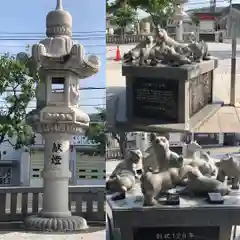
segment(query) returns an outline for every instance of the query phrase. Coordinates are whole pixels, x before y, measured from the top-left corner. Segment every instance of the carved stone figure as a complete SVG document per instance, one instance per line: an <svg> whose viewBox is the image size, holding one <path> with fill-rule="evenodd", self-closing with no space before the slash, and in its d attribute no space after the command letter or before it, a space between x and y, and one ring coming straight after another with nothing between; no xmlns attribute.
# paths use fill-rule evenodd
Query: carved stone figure
<svg viewBox="0 0 240 240"><path fill-rule="evenodd" d="M239 156L233 155L232 156L228 156L228 157L223 159L216 163L216 165L218 168L218 172L217 179L222 182L224 182L226 177L232 178L232 189L239 189L240 173L240 160Z"/></svg>
<svg viewBox="0 0 240 240"><path fill-rule="evenodd" d="M174 47L172 47L166 46L162 54L163 55L163 59L161 63L164 64L174 66L178 66L186 64L191 64L191 60L185 56L181 54L183 52L177 53Z"/></svg>
<svg viewBox="0 0 240 240"><path fill-rule="evenodd" d="M210 177L204 176L199 172L189 171L187 175L188 175L188 179L186 187L181 191L179 191L179 194L185 194L196 195L205 196L210 192L217 192L221 194L221 195L225 195L229 193L229 191L228 186L220 181Z"/></svg>
<svg viewBox="0 0 240 240"><path fill-rule="evenodd" d="M189 172L194 172L200 175L202 175L198 169L198 168L187 165L189 166L174 168L169 168L168 170L160 172L157 170L149 170L143 173L143 174L140 180L141 182L141 189L144 196L144 205L146 206L150 206L158 204L157 200L160 195L165 194L166 194L169 189L173 188L177 185L181 185L186 184L188 180L187 177Z"/></svg>
<svg viewBox="0 0 240 240"><path fill-rule="evenodd" d="M193 156L193 158L184 158L184 162L183 164L184 166L189 165L194 166L192 167L197 167L204 176L213 176L216 172L216 167L214 159L210 157L207 153L201 153L197 154L197 151Z"/></svg>
<svg viewBox="0 0 240 240"><path fill-rule="evenodd" d="M193 141L189 147L188 151L192 151L187 153L188 158L184 158L180 156L176 153L170 150L169 145L169 141L163 136L157 136L153 133L151 136L151 147L146 151L150 154L144 159L144 169L148 169L149 166L153 169L158 169L160 171L168 170L166 169L173 167L179 168L180 167L189 165L193 167L197 167L203 175L211 176L216 172L216 167L213 159L208 155L204 153L201 158L197 156L201 154L196 151L193 150L201 149L201 146L194 142Z"/></svg>
<svg viewBox="0 0 240 240"><path fill-rule="evenodd" d="M135 183L135 175L132 171L126 170L122 170L122 171L118 173L120 174L110 177L106 183L106 188L110 193L121 192L126 192L130 190L134 187Z"/></svg>
<svg viewBox="0 0 240 240"><path fill-rule="evenodd" d="M158 204L157 200L159 196L161 193L165 193L170 189L177 185L180 181L179 176L179 168L171 168L167 170L160 172L149 171L143 174L140 180L141 182L141 189L144 196L144 205L147 206L152 206Z"/></svg>
<svg viewBox="0 0 240 240"><path fill-rule="evenodd" d="M184 144L184 157L187 158L193 158L195 153L203 148L195 141L192 141L188 144Z"/></svg>
<svg viewBox="0 0 240 240"><path fill-rule="evenodd" d="M151 135L151 146L147 149L148 157L144 158L144 172L141 179L141 186L145 201L144 205L153 205L157 204L157 199L159 195L176 186L177 185L185 185L187 186L183 192L198 194L205 194L209 192L219 192L224 195L228 193L228 188L221 182L213 178L216 173L217 168L215 163L215 159L209 156L209 154L201 151L201 146L195 142L190 143L186 156L188 158L184 158L173 152L169 148L169 142L165 136L157 136L154 134Z"/></svg>
<svg viewBox="0 0 240 240"><path fill-rule="evenodd" d="M210 55L208 51L208 47L207 44L203 41L200 42L199 43L197 42L193 42L188 45L188 47L193 54L192 55L192 60L196 62L200 62L202 60L208 60L211 58L209 57Z"/></svg>
<svg viewBox="0 0 240 240"><path fill-rule="evenodd" d="M134 48L124 55L124 63L130 63L134 62L140 65L149 64L155 67L158 63L174 66L178 66L186 64L190 64L195 62L199 62L203 60L209 60L208 46L204 41L198 42L192 36L189 44L177 42L167 34L166 30L159 28L156 34L155 39L152 37L147 37L144 41L140 43Z"/></svg>
<svg viewBox="0 0 240 240"><path fill-rule="evenodd" d="M142 164L143 159L142 152L139 149L135 150L129 150L127 158L120 162L116 167L109 178L106 183L106 187L109 191L114 192L123 191L127 191L134 187L135 183L135 179L139 179L141 176L143 172L143 162Z"/></svg>
<svg viewBox="0 0 240 240"><path fill-rule="evenodd" d="M145 40L139 43L138 45L123 56L124 62L131 62L135 60L140 58L141 56L142 60L141 61L146 57L146 60L148 57L150 52L149 52L151 48L152 48L154 44L153 41L153 37L149 36L147 36Z"/></svg>
<svg viewBox="0 0 240 240"><path fill-rule="evenodd" d="M150 167L154 169L158 168L158 171L164 171L170 168L171 167L178 167L182 166L182 161L183 159L176 153L170 150L169 146L169 142L165 136L156 136L156 134L151 134L151 145L149 149L147 151L150 155L146 157L144 161L144 168L147 169Z"/></svg>

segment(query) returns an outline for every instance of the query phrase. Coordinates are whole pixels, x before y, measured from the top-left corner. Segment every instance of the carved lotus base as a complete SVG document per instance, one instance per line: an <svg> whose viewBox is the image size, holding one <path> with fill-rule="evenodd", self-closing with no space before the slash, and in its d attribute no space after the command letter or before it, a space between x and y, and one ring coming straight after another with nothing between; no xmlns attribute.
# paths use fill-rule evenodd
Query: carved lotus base
<svg viewBox="0 0 240 240"><path fill-rule="evenodd" d="M72 216L65 218L50 218L42 217L35 215L27 217L24 221L24 224L26 229L34 231L50 231L57 232L74 231L78 231L87 229L88 227L86 220L84 218L77 216Z"/></svg>

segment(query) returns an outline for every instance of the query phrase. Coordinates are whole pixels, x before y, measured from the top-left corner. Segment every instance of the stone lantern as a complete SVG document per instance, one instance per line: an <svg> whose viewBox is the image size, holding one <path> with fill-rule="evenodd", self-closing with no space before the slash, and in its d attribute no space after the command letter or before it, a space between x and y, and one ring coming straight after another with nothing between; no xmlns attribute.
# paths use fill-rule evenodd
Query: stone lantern
<svg viewBox="0 0 240 240"><path fill-rule="evenodd" d="M69 170L70 142L73 135L77 135L84 134L89 126L89 116L78 108L79 92L79 79L84 79L97 73L100 67L100 62L98 57L94 56L85 57L84 52L84 47L80 44L73 44L72 35L72 18L69 12L65 11L62 6L62 1L58 0L56 10L52 11L47 15L46 22L46 32L47 38L32 46L32 57L40 77L40 81L36 87L37 108L28 114L27 120L36 132L42 134L45 140L44 153L44 167L42 175L44 181L43 202L43 207L37 216L31 216L26 218L25 223L26 227L30 229L57 231L76 230L86 229L88 227L85 219L80 216L72 216L69 209L68 184L71 173Z"/></svg>
<svg viewBox="0 0 240 240"><path fill-rule="evenodd" d="M183 5L189 1L187 0L176 0L175 7L174 15L173 16L173 20L177 21L176 22L176 40L179 41L183 41L183 31L184 33L183 24L183 20L189 16L184 12L184 8Z"/></svg>

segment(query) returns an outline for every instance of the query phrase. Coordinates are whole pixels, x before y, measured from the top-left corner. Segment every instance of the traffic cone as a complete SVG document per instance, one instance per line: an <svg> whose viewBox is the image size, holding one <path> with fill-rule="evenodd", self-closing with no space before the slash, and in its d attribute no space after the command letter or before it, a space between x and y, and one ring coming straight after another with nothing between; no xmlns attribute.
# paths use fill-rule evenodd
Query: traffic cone
<svg viewBox="0 0 240 240"><path fill-rule="evenodd" d="M121 56L119 46L117 46L116 54L115 61L120 61L121 60Z"/></svg>

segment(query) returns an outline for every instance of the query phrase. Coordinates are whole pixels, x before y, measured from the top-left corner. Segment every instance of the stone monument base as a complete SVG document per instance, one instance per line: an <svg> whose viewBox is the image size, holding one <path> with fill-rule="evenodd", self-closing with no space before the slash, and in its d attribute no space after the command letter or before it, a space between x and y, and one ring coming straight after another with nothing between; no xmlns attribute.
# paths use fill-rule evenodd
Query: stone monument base
<svg viewBox="0 0 240 240"><path fill-rule="evenodd" d="M213 59L189 65L184 65L179 67L175 67L163 65L153 66L142 66L130 64L124 64L122 67L122 73L126 78L126 96L125 105L126 119L125 123L134 125L132 131L140 129L146 131L154 125L160 128L164 128L180 130L186 130L193 131L200 127L204 122L219 110L224 102L213 102L213 91L214 71L218 65L218 59ZM147 129L142 129L143 127Z"/></svg>
<svg viewBox="0 0 240 240"><path fill-rule="evenodd" d="M33 215L26 218L24 222L25 228L29 230L36 231L49 231L58 232L75 231L79 231L83 230L88 229L87 221L83 218L79 216L72 216L64 218L51 218L41 217L37 215Z"/></svg>
<svg viewBox="0 0 240 240"><path fill-rule="evenodd" d="M180 205L160 205L151 207L147 206L143 206L143 196L138 185L135 190L127 192L126 199L115 201L111 199L111 195L106 195L106 207L107 221L110 234L110 240L117 236L118 239L139 240L155 240L159 239L166 240L175 240L182 239L189 240L193 239L204 240L208 239L215 240L230 240L231 236L232 228L240 224L240 220L239 216L240 212L240 190L232 190L230 194L224 197L224 204L210 204L203 198L191 197L180 197Z"/></svg>
<svg viewBox="0 0 240 240"><path fill-rule="evenodd" d="M116 121L115 124L115 128L120 130L119 131L131 132L134 131L157 132L161 133L166 132L197 132L199 128L215 114L216 114L223 105L223 104L224 103L220 102L219 103L215 103L209 104L203 108L185 123L167 124L153 124L144 122L137 122L133 120L122 121Z"/></svg>

